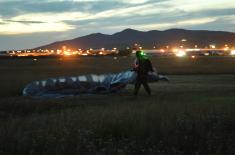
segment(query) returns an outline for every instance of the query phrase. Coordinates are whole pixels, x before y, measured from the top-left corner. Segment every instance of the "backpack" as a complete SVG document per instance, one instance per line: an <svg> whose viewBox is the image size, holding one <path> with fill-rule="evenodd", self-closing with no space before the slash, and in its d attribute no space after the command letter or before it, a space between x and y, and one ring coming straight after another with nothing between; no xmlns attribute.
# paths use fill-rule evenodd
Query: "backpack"
<svg viewBox="0 0 235 155"><path fill-rule="evenodd" d="M153 72L153 70L151 62L149 59L138 59L137 62L138 66L137 71L139 73L147 74L149 71Z"/></svg>

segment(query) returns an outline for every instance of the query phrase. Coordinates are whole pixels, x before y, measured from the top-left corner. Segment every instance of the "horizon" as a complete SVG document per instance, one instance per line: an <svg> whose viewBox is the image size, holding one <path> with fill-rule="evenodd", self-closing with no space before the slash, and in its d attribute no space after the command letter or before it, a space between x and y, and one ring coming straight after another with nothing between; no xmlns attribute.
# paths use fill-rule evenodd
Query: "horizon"
<svg viewBox="0 0 235 155"><path fill-rule="evenodd" d="M144 31L157 30L162 31L170 29L202 30L215 31L235 32L235 4L230 0L216 0L212 2L205 2L201 0L192 0L185 2L181 0L108 0L43 0L39 1L17 0L0 0L0 7L1 11L0 16L0 51L8 50L27 49L33 48L59 41L68 40L84 36L95 33L101 33L110 35L128 29L132 29L140 31Z"/></svg>
<svg viewBox="0 0 235 155"><path fill-rule="evenodd" d="M146 32L156 31L163 32L171 30L175 30L196 31L200 31L217 32L223 32L234 33L235 36L235 32L226 31L214 30L202 30L204 29L196 30L189 29L179 28L171 28L163 30L140 30L129 28L125 28L127 29L120 30L122 31L114 32L110 34L105 33L97 32L92 33L77 37L73 38L69 38L64 40L59 40L46 43L42 45L40 45L36 47L29 48L15 49L1 50L0 48L0 52L2 51L6 51L23 50L27 50L37 48L42 46L46 46L54 43L60 42L73 40L79 38L84 37L95 34L109 35L111 36L115 34L123 32L127 30L131 30L145 33ZM161 49L160 47L159 49Z"/></svg>

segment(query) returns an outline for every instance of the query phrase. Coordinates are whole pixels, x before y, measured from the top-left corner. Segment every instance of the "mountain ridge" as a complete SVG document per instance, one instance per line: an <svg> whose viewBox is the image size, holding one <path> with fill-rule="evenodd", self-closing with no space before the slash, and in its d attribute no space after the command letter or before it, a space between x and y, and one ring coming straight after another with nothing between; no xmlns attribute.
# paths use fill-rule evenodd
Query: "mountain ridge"
<svg viewBox="0 0 235 155"><path fill-rule="evenodd" d="M221 31L197 30L190 30L175 28L162 31L156 30L145 31L141 31L133 29L128 28L110 35L101 33L94 33L84 36L78 37L70 40L58 41L50 44L44 45L34 49L60 49L64 46L73 49L87 49L91 48L96 49L105 48L110 49L115 47L120 48L132 47L136 43L137 43L146 48L151 48L154 46L158 47L173 46L177 46L184 45L190 47L194 47L194 45L201 47L209 46L211 44L215 44L219 46L226 44L230 45L235 44L235 33L231 32ZM185 42L182 42L182 38L186 40Z"/></svg>

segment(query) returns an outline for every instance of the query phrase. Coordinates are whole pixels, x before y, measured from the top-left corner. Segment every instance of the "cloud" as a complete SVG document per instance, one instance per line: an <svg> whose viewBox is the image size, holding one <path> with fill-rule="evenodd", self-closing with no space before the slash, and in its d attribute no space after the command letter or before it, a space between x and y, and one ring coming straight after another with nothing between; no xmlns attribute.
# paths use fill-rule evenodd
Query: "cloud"
<svg viewBox="0 0 235 155"><path fill-rule="evenodd" d="M34 22L16 21L13 21L9 22L2 22L5 24L1 24L0 27L0 34L3 35L15 35L31 33L49 32L57 32L66 31L74 29L74 27L65 23L59 22L61 23L48 23Z"/></svg>
<svg viewBox="0 0 235 155"><path fill-rule="evenodd" d="M38 21L25 21L21 20L23 21L17 20L5 20L5 23L13 22L18 23L33 24L39 24L44 23L46 22Z"/></svg>
<svg viewBox="0 0 235 155"><path fill-rule="evenodd" d="M0 34L15 34L32 33L37 32L36 29L39 28L38 32L61 31L67 31L73 29L74 29L75 25L69 25L69 22L65 22L68 21L77 21L79 25L79 21L94 20L103 19L107 19L114 20L111 18L120 17L125 17L125 18L133 16L143 16L151 14L154 14L161 11L164 11L163 8L157 10L153 10L156 4L145 4L143 5L133 6L125 8L121 8L105 10L95 14L93 13L89 13L77 11L73 12L67 12L55 13L51 12L33 13L28 13L20 15L5 19L3 17L3 21L7 24L1 27ZM23 28L24 29L14 29L15 26ZM53 29L52 26L56 26Z"/></svg>
<svg viewBox="0 0 235 155"><path fill-rule="evenodd" d="M148 0L119 0L119 2L133 4L142 4L150 1Z"/></svg>
<svg viewBox="0 0 235 155"><path fill-rule="evenodd" d="M111 1L113 0L106 1L102 0L98 1L81 1L61 0L43 0L37 1L33 0L33 1L29 0L13 1L6 1L8 0L0 2L0 11L1 9L0 15L3 15L8 17L12 17L18 15L28 14L33 13L51 13L72 12L83 12L96 13L102 11L111 9L125 6L126 4L122 3L118 1Z"/></svg>
<svg viewBox="0 0 235 155"><path fill-rule="evenodd" d="M200 19L195 19L185 20L174 22L157 23L144 24L128 25L120 25L107 27L110 29L123 29L127 27L132 28L134 28L140 30L148 30L161 29L161 30L165 29L181 27L193 25L198 25L212 22L216 21L216 18L198 18Z"/></svg>
<svg viewBox="0 0 235 155"><path fill-rule="evenodd" d="M90 15L90 14L79 12L65 12L61 13L36 13L26 14L18 16L11 18L13 20L29 21L33 21L50 22L58 22L70 20L71 21L76 20L80 20L87 19Z"/></svg>
<svg viewBox="0 0 235 155"><path fill-rule="evenodd" d="M235 8L235 3L232 2L232 0L215 0L211 1L199 0L186 0L188 1L182 0L171 0L162 2L176 9L178 9L183 10L188 12L195 11L203 10L214 9Z"/></svg>
<svg viewBox="0 0 235 155"><path fill-rule="evenodd" d="M123 3L132 4L142 4L150 1L152 0L112 0L114 3L114 1ZM110 2L110 0L70 0L70 1L77 2ZM66 1L67 1L69 0L45 0L43 1L51 2Z"/></svg>
<svg viewBox="0 0 235 155"><path fill-rule="evenodd" d="M122 0L37 0L0 0L0 35L5 37L6 35L17 36L31 35L34 41L35 34L40 34L43 39L43 35L47 38L48 31L57 34L63 38L60 39L68 39L79 36L89 34L94 32L113 33L126 28L135 28L141 30L161 29L161 30L178 27L178 28L199 29L235 31L234 27L235 5L232 0L215 0L211 1L199 0ZM54 37L55 41L59 37ZM29 43L25 42L25 46ZM49 38L53 40L53 37ZM0 43L1 46L4 43Z"/></svg>

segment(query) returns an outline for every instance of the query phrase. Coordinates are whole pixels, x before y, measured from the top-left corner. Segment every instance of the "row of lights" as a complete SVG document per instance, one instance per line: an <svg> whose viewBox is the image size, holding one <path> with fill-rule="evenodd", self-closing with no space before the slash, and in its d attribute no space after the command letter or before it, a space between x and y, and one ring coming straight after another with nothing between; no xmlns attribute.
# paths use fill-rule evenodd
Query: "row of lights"
<svg viewBox="0 0 235 155"><path fill-rule="evenodd" d="M177 57L182 57L186 56L186 51L189 51L186 49L187 50L179 49L174 49L173 51ZM235 56L235 50L231 50L230 53L231 56ZM204 53L205 56L208 56L210 54L208 53ZM192 58L195 58L195 56L192 56Z"/></svg>
<svg viewBox="0 0 235 155"><path fill-rule="evenodd" d="M226 44L225 43L224 48L221 48L226 51L227 51L231 48ZM216 45L212 44L213 45L209 45L209 49L216 49ZM164 49L168 49L171 47L167 45L167 47L166 45ZM194 48L197 49L198 47L198 45L194 45ZM186 48L182 45L180 46L178 47L180 48ZM157 49L157 47L155 46L153 46L153 49ZM142 46L141 48L143 48ZM206 46L205 48L207 48Z"/></svg>
<svg viewBox="0 0 235 155"><path fill-rule="evenodd" d="M31 50L27 50L19 51L21 50L15 51L9 51L8 54L12 56L14 55L21 56L27 56L31 55L36 56L46 55L50 55L54 54L67 56L76 55L95 55L93 54L98 53L98 55L105 55L106 53L106 52L105 48L101 48L100 50L93 50L91 47L89 50L85 50L79 49L75 51L68 49L64 46L63 45L62 49L52 50L47 50L38 49L40 50L35 50L29 51ZM112 52L116 52L117 50L117 48L114 48L110 51Z"/></svg>

